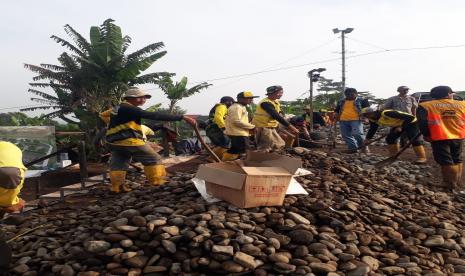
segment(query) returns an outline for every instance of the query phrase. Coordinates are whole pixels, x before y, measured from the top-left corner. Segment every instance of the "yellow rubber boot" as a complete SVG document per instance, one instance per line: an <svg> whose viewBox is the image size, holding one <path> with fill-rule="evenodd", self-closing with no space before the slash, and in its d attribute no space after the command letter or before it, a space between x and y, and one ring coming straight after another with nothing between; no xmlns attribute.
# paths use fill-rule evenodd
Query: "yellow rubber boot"
<svg viewBox="0 0 465 276"><path fill-rule="evenodd" d="M417 160L414 162L417 164L425 164L427 162L425 149L424 148L421 144L420 146L414 146L413 149L417 157Z"/></svg>
<svg viewBox="0 0 465 276"><path fill-rule="evenodd" d="M398 152L400 147L399 148L399 144L388 144L387 147L388 151L390 156L394 156Z"/></svg>
<svg viewBox="0 0 465 276"><path fill-rule="evenodd" d="M111 191L115 193L119 193L120 191L120 186L122 186L125 184L126 172L127 171L110 171L110 177L111 187Z"/></svg>
<svg viewBox="0 0 465 276"><path fill-rule="evenodd" d="M293 146L295 141L295 137L291 136L288 136L284 139L285 143L285 147L288 148L292 148Z"/></svg>
<svg viewBox="0 0 465 276"><path fill-rule="evenodd" d="M232 154L227 152L226 151L223 155L222 161L232 161L238 159L239 159L240 155L238 154Z"/></svg>
<svg viewBox="0 0 465 276"><path fill-rule="evenodd" d="M144 166L144 172L147 179L148 184L157 186L166 183L166 179L165 179L167 175L165 166L163 165L153 165L149 166Z"/></svg>
<svg viewBox="0 0 465 276"><path fill-rule="evenodd" d="M463 169L463 163L459 163L458 165L457 163L458 168L457 185L457 186L462 187L462 183Z"/></svg>
<svg viewBox="0 0 465 276"><path fill-rule="evenodd" d="M216 147L212 150L221 160L224 154L228 149L226 148L220 147Z"/></svg>
<svg viewBox="0 0 465 276"><path fill-rule="evenodd" d="M460 169L460 165L444 165L440 167L442 168L441 169L443 180L442 186L447 189L451 190L456 188L459 178Z"/></svg>

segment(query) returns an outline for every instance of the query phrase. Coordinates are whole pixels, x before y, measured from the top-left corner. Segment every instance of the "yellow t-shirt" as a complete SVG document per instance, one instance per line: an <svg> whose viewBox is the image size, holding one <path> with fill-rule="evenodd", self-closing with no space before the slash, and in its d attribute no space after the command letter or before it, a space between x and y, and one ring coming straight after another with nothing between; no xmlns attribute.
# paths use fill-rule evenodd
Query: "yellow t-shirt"
<svg viewBox="0 0 465 276"><path fill-rule="evenodd" d="M358 120L360 119L359 114L356 108L354 100L345 100L344 104L342 108L342 112L339 120L342 121L351 121Z"/></svg>

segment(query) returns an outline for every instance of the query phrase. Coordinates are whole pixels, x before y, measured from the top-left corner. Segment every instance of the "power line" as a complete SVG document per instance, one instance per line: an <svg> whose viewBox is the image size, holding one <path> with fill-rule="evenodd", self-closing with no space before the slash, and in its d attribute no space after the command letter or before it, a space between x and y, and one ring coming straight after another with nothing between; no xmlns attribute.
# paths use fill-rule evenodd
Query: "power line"
<svg viewBox="0 0 465 276"><path fill-rule="evenodd" d="M206 82L212 82L221 80L230 79L241 77L254 75L271 72L284 70L297 68L306 66L334 61L341 60L338 58L333 58L331 59L321 60L319 61L308 63L290 66L275 68L274 69L264 70L248 73L233 75L217 78L206 80ZM347 56L347 58L353 58L380 53L389 52L403 51L420 50L436 49L449 48L454 48L465 47L465 44L461 44L457 45L434 46L424 47L400 48L395 48L382 50Z"/></svg>
<svg viewBox="0 0 465 276"><path fill-rule="evenodd" d="M356 39L352 37L346 37L347 39L352 40L358 42L362 44L368 45L375 48L381 49L386 51L390 50L384 47L378 46L378 45L367 42L357 39Z"/></svg>

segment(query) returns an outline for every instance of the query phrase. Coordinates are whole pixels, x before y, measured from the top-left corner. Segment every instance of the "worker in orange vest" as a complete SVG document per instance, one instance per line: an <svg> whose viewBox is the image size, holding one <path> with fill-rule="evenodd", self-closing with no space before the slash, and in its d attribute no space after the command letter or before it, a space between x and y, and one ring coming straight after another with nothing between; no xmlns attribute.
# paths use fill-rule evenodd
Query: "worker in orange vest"
<svg viewBox="0 0 465 276"><path fill-rule="evenodd" d="M421 103L417 111L417 115L420 129L426 141L430 142L432 147L434 159L441 167L443 182L441 188L454 191L460 186L460 182L463 169L462 157L461 156L463 140L465 137L465 101L457 101L453 99L453 92L451 88L447 86L438 86L431 89L430 95L434 100Z"/></svg>

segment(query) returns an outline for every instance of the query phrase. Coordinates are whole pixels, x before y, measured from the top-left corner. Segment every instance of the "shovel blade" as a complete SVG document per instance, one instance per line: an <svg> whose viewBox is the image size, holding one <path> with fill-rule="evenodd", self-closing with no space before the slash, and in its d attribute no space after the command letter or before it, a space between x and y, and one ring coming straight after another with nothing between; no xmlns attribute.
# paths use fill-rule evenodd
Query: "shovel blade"
<svg viewBox="0 0 465 276"><path fill-rule="evenodd" d="M393 156L379 162L374 165L376 167L374 168L379 168L384 167L391 164L397 160L397 157L395 156Z"/></svg>

